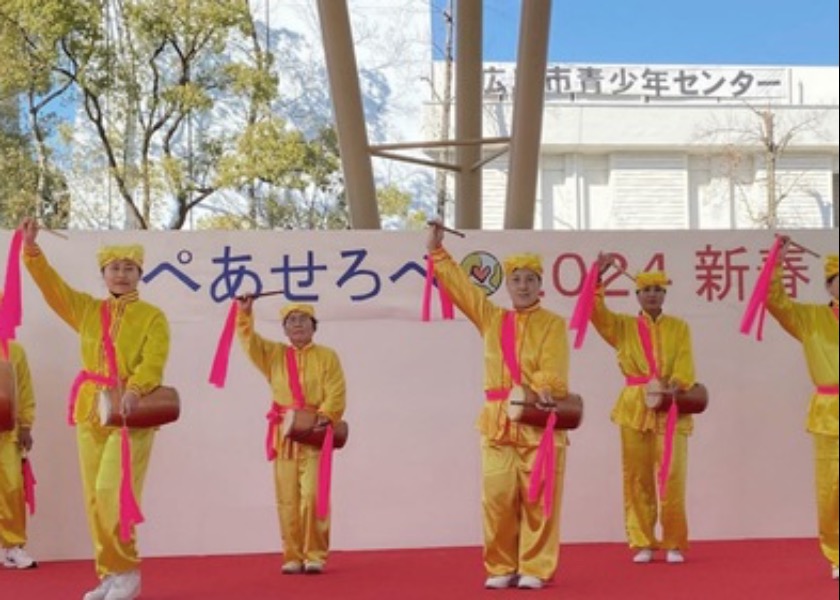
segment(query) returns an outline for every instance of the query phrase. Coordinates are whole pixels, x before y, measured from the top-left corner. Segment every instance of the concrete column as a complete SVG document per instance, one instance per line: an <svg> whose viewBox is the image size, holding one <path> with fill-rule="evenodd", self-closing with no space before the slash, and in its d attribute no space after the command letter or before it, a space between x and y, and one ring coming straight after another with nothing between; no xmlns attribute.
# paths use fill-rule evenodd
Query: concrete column
<svg viewBox="0 0 840 600"><path fill-rule="evenodd" d="M329 78L351 224L354 229L381 229L361 95L349 16L346 0L317 0L326 62Z"/></svg>
<svg viewBox="0 0 840 600"><path fill-rule="evenodd" d="M483 96L483 54L482 50L483 0L458 0L455 19L456 35L456 105L455 140L482 140ZM455 227L463 229L480 229L482 225L482 186L481 167L472 167L481 161L482 149L481 144L457 145L456 159L459 169L455 178Z"/></svg>
<svg viewBox="0 0 840 600"><path fill-rule="evenodd" d="M545 90L545 76L547 65L548 41L550 25L551 0L523 0L520 26L511 135L511 151L505 211L505 229L533 229L534 220Z"/></svg>

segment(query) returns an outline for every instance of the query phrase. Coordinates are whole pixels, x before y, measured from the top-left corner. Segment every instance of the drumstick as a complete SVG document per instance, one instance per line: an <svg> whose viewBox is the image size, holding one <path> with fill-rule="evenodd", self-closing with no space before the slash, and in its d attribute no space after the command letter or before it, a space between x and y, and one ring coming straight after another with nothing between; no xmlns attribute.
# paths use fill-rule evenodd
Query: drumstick
<svg viewBox="0 0 840 600"><path fill-rule="evenodd" d="M44 228L40 230L43 231L59 238L65 240L69 240L68 236L64 234L54 230L46 228Z"/></svg>
<svg viewBox="0 0 840 600"><path fill-rule="evenodd" d="M466 234L460 231L445 226L437 221L429 220L426 225L437 227L446 232L457 236L461 238L465 238Z"/></svg>
<svg viewBox="0 0 840 600"><path fill-rule="evenodd" d="M788 239L788 243L793 246L798 248L802 251L816 258L821 258L822 256L818 253L805 246L802 245L789 238ZM776 237L783 237L777 234L776 234Z"/></svg>
<svg viewBox="0 0 840 600"><path fill-rule="evenodd" d="M267 296L271 296L275 295L284 294L284 290L272 290L270 291L262 292L254 294L248 294L235 296L235 299L240 300L244 300L248 298L256 299Z"/></svg>
<svg viewBox="0 0 840 600"><path fill-rule="evenodd" d="M617 263L613 254L612 259L609 264L617 270L620 271L618 272L631 280L635 283L636 279Z"/></svg>

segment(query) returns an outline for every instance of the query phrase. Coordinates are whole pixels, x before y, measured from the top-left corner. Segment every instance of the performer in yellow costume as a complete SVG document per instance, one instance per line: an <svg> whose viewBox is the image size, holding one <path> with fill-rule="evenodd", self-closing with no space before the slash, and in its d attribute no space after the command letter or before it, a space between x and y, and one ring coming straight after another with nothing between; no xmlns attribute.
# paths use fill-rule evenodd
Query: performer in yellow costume
<svg viewBox="0 0 840 600"><path fill-rule="evenodd" d="M8 358L0 347L0 360L9 362L12 368L15 390L16 423L10 431L0 431L0 543L3 549L3 565L8 568L26 569L36 567L37 563L32 558L24 549L27 539L27 527L24 481L22 467L23 455L31 450L33 443L32 430L35 414L35 401L29 368L25 352L21 345L13 341L8 341Z"/></svg>
<svg viewBox="0 0 840 600"><path fill-rule="evenodd" d="M663 313L666 289L670 282L665 273L654 271L639 274L636 278L636 296L641 309L638 315L618 314L607 309L603 284L598 286L590 321L604 340L616 350L619 367L625 379L625 385L611 413L611 420L620 427L621 435L625 527L629 545L635 551L633 559L635 563L650 563L653 559L655 550L661 547L667 550L666 559L669 563L684 563L684 551L689 546L685 496L687 468L687 439L693 430L693 418L689 415L679 415L673 440L670 468L663 499L658 500L656 474L664 454L667 413L648 408L645 399L648 385L660 385L664 388L687 390L695 383L695 375L690 328L684 320ZM604 272L612 262L612 256L601 254L598 267ZM642 338L649 339L653 360L649 360ZM658 543L655 531L658 520L661 525L662 541Z"/></svg>
<svg viewBox="0 0 840 600"><path fill-rule="evenodd" d="M786 239L779 254L780 260L773 274L767 299L767 310L789 334L801 342L814 390L811 396L806 427L813 437L819 538L822 552L831 565L833 579L838 579L838 412L838 288L838 255L830 255L825 260L825 284L830 297L829 304L810 304L795 302L789 298L782 282L782 262L788 250L790 239Z"/></svg>
<svg viewBox="0 0 840 600"><path fill-rule="evenodd" d="M109 295L103 300L71 288L52 267L36 242L38 227L33 219L25 219L22 224L24 235L24 263L48 304L79 336L83 368L86 373L107 374L106 356L103 347L102 315L109 309L111 327L110 332L115 348L123 406L130 412L142 397L161 385L169 350L169 326L165 315L159 308L140 300L137 288L142 274L144 251L140 245L104 246L98 253L98 263ZM88 383L81 386L70 416L75 423L85 505L91 537L94 545L96 572L100 579L100 586L84 595L84 600L132 600L141 593L140 560L134 535L125 543L119 537L119 513L121 473L121 440L119 428L105 427L100 423L96 398L99 387ZM155 435L155 429L130 429L131 464L133 489L137 497L141 497Z"/></svg>
<svg viewBox="0 0 840 600"><path fill-rule="evenodd" d="M297 303L286 305L279 313L289 344L267 340L254 331L253 297L246 297L240 301L237 316L237 333L243 348L255 366L268 379L272 396L267 443L268 458L274 461L275 490L278 516L284 550L283 574L318 573L324 570L329 552L330 522L328 513L321 518L316 513L317 494L322 448L299 443L280 435L280 426L289 409L316 411L318 425L335 424L341 420L346 406L345 379L338 355L333 349L313 342L318 323L312 305Z"/></svg>
<svg viewBox="0 0 840 600"><path fill-rule="evenodd" d="M534 466L544 429L512 422L508 417L508 396L515 382L503 356L503 327L512 318L515 330L515 353L521 372L521 382L537 392L546 404L551 404L551 396L565 396L568 391L569 355L565 320L540 306L542 271L540 257L530 254L511 256L503 262L506 288L513 305L512 311L493 304L453 259L442 245L444 230L438 223L433 223L429 230L427 249L433 260L435 276L455 304L478 329L484 340L484 378L485 400L477 423L481 434L483 523L484 539L483 559L487 575L485 587L493 589L512 587L537 589L553 578L558 565L560 509L565 465L566 432L559 430L552 432L556 458L548 515L544 503L528 501L530 475Z"/></svg>

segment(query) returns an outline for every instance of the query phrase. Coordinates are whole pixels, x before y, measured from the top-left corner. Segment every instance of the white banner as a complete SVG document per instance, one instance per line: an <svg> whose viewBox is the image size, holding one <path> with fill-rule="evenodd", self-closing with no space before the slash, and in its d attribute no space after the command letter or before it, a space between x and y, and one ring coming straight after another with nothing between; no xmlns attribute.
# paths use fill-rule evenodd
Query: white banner
<svg viewBox="0 0 840 600"><path fill-rule="evenodd" d="M184 405L181 420L160 430L142 504L148 521L138 531L145 555L210 554L277 551L280 547L270 468L262 455L269 386L235 345L226 389L218 391L206 382L216 343L232 295L282 289L285 294L260 299L256 305L258 331L268 338L283 339L276 312L288 300L314 303L320 322L316 341L337 349L347 375L350 442L336 457L333 487L333 544L336 550L481 544L478 437L473 425L482 401L481 342L473 326L459 314L454 322L441 322L436 297L433 323L419 321L424 277L425 232L218 232L70 233L67 241L42 233L39 239L50 261L72 286L98 295L105 293L94 255L101 244L141 242L147 250L141 297L162 307L172 326L172 350L165 381L179 389ZM544 305L569 318L587 267L601 250L617 252L631 273L653 267L666 269L674 283L664 309L688 320L693 330L698 377L711 389L710 409L697 418L689 458L689 517L693 538L810 537L816 532L809 437L803 431L810 386L799 346L768 317L762 344L737 332L741 315L772 236L769 232L507 232L468 232L464 240L448 236L444 243L495 301L507 306L498 263L509 254L528 251L544 256ZM67 391L79 368L78 337L50 310L24 270L24 323L18 336L28 352L38 403L33 461L38 479L38 513L31 523L29 548L41 559L90 557L72 430L65 423ZM620 541L623 533L618 433L608 414L622 384L613 351L591 329L584 348L572 352L571 387L583 396L587 409L582 427L571 434L563 511L563 538L567 541ZM803 300L826 301L820 261L802 253L791 256L787 279L791 292ZM632 282L619 275L608 281L611 309L636 312ZM791 232L795 240L819 252L837 251L837 230ZM10 232L1 232L0 241L7 248Z"/></svg>

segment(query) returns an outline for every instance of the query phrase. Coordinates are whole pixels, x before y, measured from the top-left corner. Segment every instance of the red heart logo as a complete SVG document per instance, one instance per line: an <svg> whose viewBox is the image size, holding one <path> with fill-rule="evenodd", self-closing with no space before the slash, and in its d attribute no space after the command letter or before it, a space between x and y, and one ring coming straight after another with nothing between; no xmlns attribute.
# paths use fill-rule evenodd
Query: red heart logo
<svg viewBox="0 0 840 600"><path fill-rule="evenodd" d="M491 272L490 267L486 266L480 267L476 265L472 267L470 272L472 277L482 284L489 276Z"/></svg>

